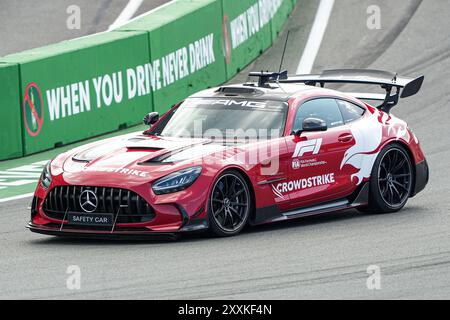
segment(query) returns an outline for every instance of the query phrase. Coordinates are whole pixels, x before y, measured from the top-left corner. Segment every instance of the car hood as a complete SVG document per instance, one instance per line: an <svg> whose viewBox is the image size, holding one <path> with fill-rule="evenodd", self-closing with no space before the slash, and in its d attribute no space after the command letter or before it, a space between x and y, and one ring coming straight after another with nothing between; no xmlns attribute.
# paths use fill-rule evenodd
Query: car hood
<svg viewBox="0 0 450 320"><path fill-rule="evenodd" d="M52 166L52 173L60 171L67 183L78 185L92 185L101 179L102 184L114 184L118 181L125 183L140 183L153 180L179 169L200 164L205 157L229 148L222 144L213 143L210 139L198 139L159 137L133 134L105 140L77 148L57 158Z"/></svg>

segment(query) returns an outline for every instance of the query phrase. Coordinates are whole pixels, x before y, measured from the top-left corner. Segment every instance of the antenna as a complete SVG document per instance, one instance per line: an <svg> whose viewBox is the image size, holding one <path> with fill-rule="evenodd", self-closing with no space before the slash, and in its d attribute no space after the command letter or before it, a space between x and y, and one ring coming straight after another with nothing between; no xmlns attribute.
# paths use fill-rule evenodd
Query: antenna
<svg viewBox="0 0 450 320"><path fill-rule="evenodd" d="M281 59L279 70L279 72L281 72L284 59L285 53L287 47L290 31L289 29L287 32L287 34L284 47Z"/></svg>

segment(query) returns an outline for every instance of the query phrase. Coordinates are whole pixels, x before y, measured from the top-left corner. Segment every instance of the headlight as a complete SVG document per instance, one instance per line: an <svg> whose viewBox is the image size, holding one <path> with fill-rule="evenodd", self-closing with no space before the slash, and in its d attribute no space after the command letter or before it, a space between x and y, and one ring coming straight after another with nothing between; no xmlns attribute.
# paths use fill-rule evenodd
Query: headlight
<svg viewBox="0 0 450 320"><path fill-rule="evenodd" d="M198 166L181 170L168 175L158 180L153 184L152 188L156 195L165 194L176 192L187 188L194 183L202 171L202 167Z"/></svg>
<svg viewBox="0 0 450 320"><path fill-rule="evenodd" d="M41 183L43 187L47 189L50 185L52 181L51 170L50 168L51 162L50 160L45 166L41 176Z"/></svg>

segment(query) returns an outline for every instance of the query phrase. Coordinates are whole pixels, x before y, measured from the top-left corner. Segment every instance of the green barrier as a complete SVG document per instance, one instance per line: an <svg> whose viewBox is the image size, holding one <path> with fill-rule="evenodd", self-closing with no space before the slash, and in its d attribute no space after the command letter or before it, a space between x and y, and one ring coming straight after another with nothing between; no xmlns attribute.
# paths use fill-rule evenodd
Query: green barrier
<svg viewBox="0 0 450 320"><path fill-rule="evenodd" d="M287 19L295 4L296 0L242 0L238 2L234 0L222 0L224 13L223 24L223 41L226 54L227 70L227 76L229 80L232 77L260 55L263 51L270 47L282 29Z"/></svg>
<svg viewBox="0 0 450 320"><path fill-rule="evenodd" d="M0 117L1 121L0 138L0 160L1 160L23 156L22 146L21 121L20 95L19 78L19 66L16 64L0 63Z"/></svg>
<svg viewBox="0 0 450 320"><path fill-rule="evenodd" d="M274 41L282 30L284 25L288 18L294 6L294 3L290 0L276 0L274 1L275 11L271 22L272 40Z"/></svg>
<svg viewBox="0 0 450 320"><path fill-rule="evenodd" d="M222 13L221 2L216 0L180 0L163 7L146 16L119 29L123 31L147 31L149 36L152 72L152 79L154 94L153 101L156 110L162 113L172 106L193 93L206 88L217 85L226 81L225 66L221 46L221 21Z"/></svg>
<svg viewBox="0 0 450 320"><path fill-rule="evenodd" d="M256 58L265 50L270 47L272 43L271 28L270 22L271 18L271 11L273 0L243 0L239 1L231 0L223 0L223 35L224 51L226 52L227 72L228 79L232 78L237 73Z"/></svg>
<svg viewBox="0 0 450 320"><path fill-rule="evenodd" d="M149 47L147 34L140 32L109 32L69 41L8 56L1 60L20 64L21 103L16 104L16 108L23 103L24 112L23 131L24 154L29 154L88 138L139 123L144 115L152 110L152 98L144 65L149 60Z"/></svg>

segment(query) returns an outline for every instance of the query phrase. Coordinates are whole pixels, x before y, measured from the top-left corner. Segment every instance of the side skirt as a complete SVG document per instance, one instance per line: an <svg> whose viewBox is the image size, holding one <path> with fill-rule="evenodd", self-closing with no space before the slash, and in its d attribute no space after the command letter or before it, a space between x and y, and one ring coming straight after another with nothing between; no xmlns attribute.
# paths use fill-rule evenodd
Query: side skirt
<svg viewBox="0 0 450 320"><path fill-rule="evenodd" d="M251 221L252 225L264 224L267 223L292 219L316 215L353 208L366 205L368 204L369 194L369 182L366 182L358 188L353 194L348 197L329 202L319 204L311 206L298 208L291 211L284 212L280 212L277 206L272 206L256 209L255 216Z"/></svg>

